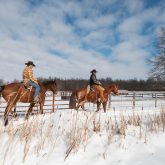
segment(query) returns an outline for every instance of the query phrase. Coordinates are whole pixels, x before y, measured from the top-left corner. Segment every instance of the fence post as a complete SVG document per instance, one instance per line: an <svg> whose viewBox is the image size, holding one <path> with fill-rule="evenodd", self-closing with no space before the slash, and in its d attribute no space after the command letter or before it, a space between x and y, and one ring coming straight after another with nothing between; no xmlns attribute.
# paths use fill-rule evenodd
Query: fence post
<svg viewBox="0 0 165 165"><path fill-rule="evenodd" d="M133 109L135 106L135 91L133 91Z"/></svg>
<svg viewBox="0 0 165 165"><path fill-rule="evenodd" d="M157 94L155 92L155 109L157 106Z"/></svg>
<svg viewBox="0 0 165 165"><path fill-rule="evenodd" d="M54 113L54 104L55 98L55 94L53 92L53 102L52 107L53 105L52 109Z"/></svg>

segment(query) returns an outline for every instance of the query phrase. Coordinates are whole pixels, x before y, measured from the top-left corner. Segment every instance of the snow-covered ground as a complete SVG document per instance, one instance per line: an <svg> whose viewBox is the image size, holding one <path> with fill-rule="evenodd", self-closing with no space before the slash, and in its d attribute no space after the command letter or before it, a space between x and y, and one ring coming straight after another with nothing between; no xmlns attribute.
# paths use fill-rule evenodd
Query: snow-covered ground
<svg viewBox="0 0 165 165"><path fill-rule="evenodd" d="M42 115L33 115L26 122L22 116L20 116L16 119L10 118L9 125L6 127L3 126L3 117L0 118L0 164L9 165L19 165L23 164L28 165L55 165L53 164L62 165L64 164L69 165L89 165L87 164L104 165L116 164L123 165L144 165L148 164L153 165L157 164L160 165L164 165L165 159L165 135L164 131L165 125L165 99L151 100L140 100L135 102L135 106L133 106L132 102L126 98L112 96L112 102L107 107L107 114L102 111L95 114L96 106L88 103L85 106L87 111L78 110L78 111L66 109L58 110L53 113Z"/></svg>

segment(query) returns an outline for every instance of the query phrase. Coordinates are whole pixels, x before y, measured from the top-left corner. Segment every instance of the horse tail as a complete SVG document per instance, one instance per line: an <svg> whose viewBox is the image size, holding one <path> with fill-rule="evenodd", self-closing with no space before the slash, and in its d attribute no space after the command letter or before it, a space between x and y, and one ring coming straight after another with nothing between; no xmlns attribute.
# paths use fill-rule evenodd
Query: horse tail
<svg viewBox="0 0 165 165"><path fill-rule="evenodd" d="M73 91L70 97L69 106L70 109L76 109L77 98L76 95L76 91Z"/></svg>
<svg viewBox="0 0 165 165"><path fill-rule="evenodd" d="M0 86L0 103L1 105L1 100L2 92L4 88L4 86Z"/></svg>
<svg viewBox="0 0 165 165"><path fill-rule="evenodd" d="M4 89L4 86L0 86L0 97L1 97L3 89Z"/></svg>

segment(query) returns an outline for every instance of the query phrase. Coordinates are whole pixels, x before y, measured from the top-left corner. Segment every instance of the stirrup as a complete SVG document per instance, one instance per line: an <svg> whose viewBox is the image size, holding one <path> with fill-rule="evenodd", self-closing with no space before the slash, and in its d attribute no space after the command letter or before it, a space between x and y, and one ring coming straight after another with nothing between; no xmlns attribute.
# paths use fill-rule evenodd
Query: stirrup
<svg viewBox="0 0 165 165"><path fill-rule="evenodd" d="M36 96L33 101L35 104L39 104L39 98L40 97Z"/></svg>
<svg viewBox="0 0 165 165"><path fill-rule="evenodd" d="M31 90L32 88L32 86L23 84L26 91L27 90Z"/></svg>

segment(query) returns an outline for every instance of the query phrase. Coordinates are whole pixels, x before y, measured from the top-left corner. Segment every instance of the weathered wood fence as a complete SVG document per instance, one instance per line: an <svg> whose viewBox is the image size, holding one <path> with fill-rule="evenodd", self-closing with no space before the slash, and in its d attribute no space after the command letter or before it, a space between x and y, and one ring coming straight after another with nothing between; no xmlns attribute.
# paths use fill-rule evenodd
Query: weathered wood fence
<svg viewBox="0 0 165 165"><path fill-rule="evenodd" d="M108 107L110 108L112 104L113 103L118 102L130 102L132 105L132 107L136 107L136 103L137 103L140 101L154 101L154 106L157 107L157 104L158 100L164 100L165 102L165 91L160 92L156 92L132 91L120 91L120 95L115 97L112 95L109 96L109 102ZM53 94L49 92L46 94L46 98L44 108L44 113L49 113L54 112L57 110L69 109L69 100L71 93L70 91L60 91L56 94L58 95L53 95ZM20 113L25 113L29 106L29 104L19 103L18 104L16 108L17 108L17 112ZM6 107L6 103L1 96L0 101L0 115L2 115L3 114ZM34 113L38 111L38 107L35 107L34 109Z"/></svg>
<svg viewBox="0 0 165 165"><path fill-rule="evenodd" d="M57 110L66 109L68 109L69 102L68 101L69 98L67 98L67 100L63 98L63 96L67 97L67 93L71 93L69 92L61 91L56 94L58 95L53 95L53 93L49 92L46 93L46 95L44 107L44 113L48 113L53 112ZM30 104L28 103L17 103L16 108L18 113L25 113L27 109L28 109ZM7 104L5 100L1 97L0 98L0 114L1 116L4 112ZM33 112L36 113L39 111L39 107L36 106L32 109L34 109Z"/></svg>

